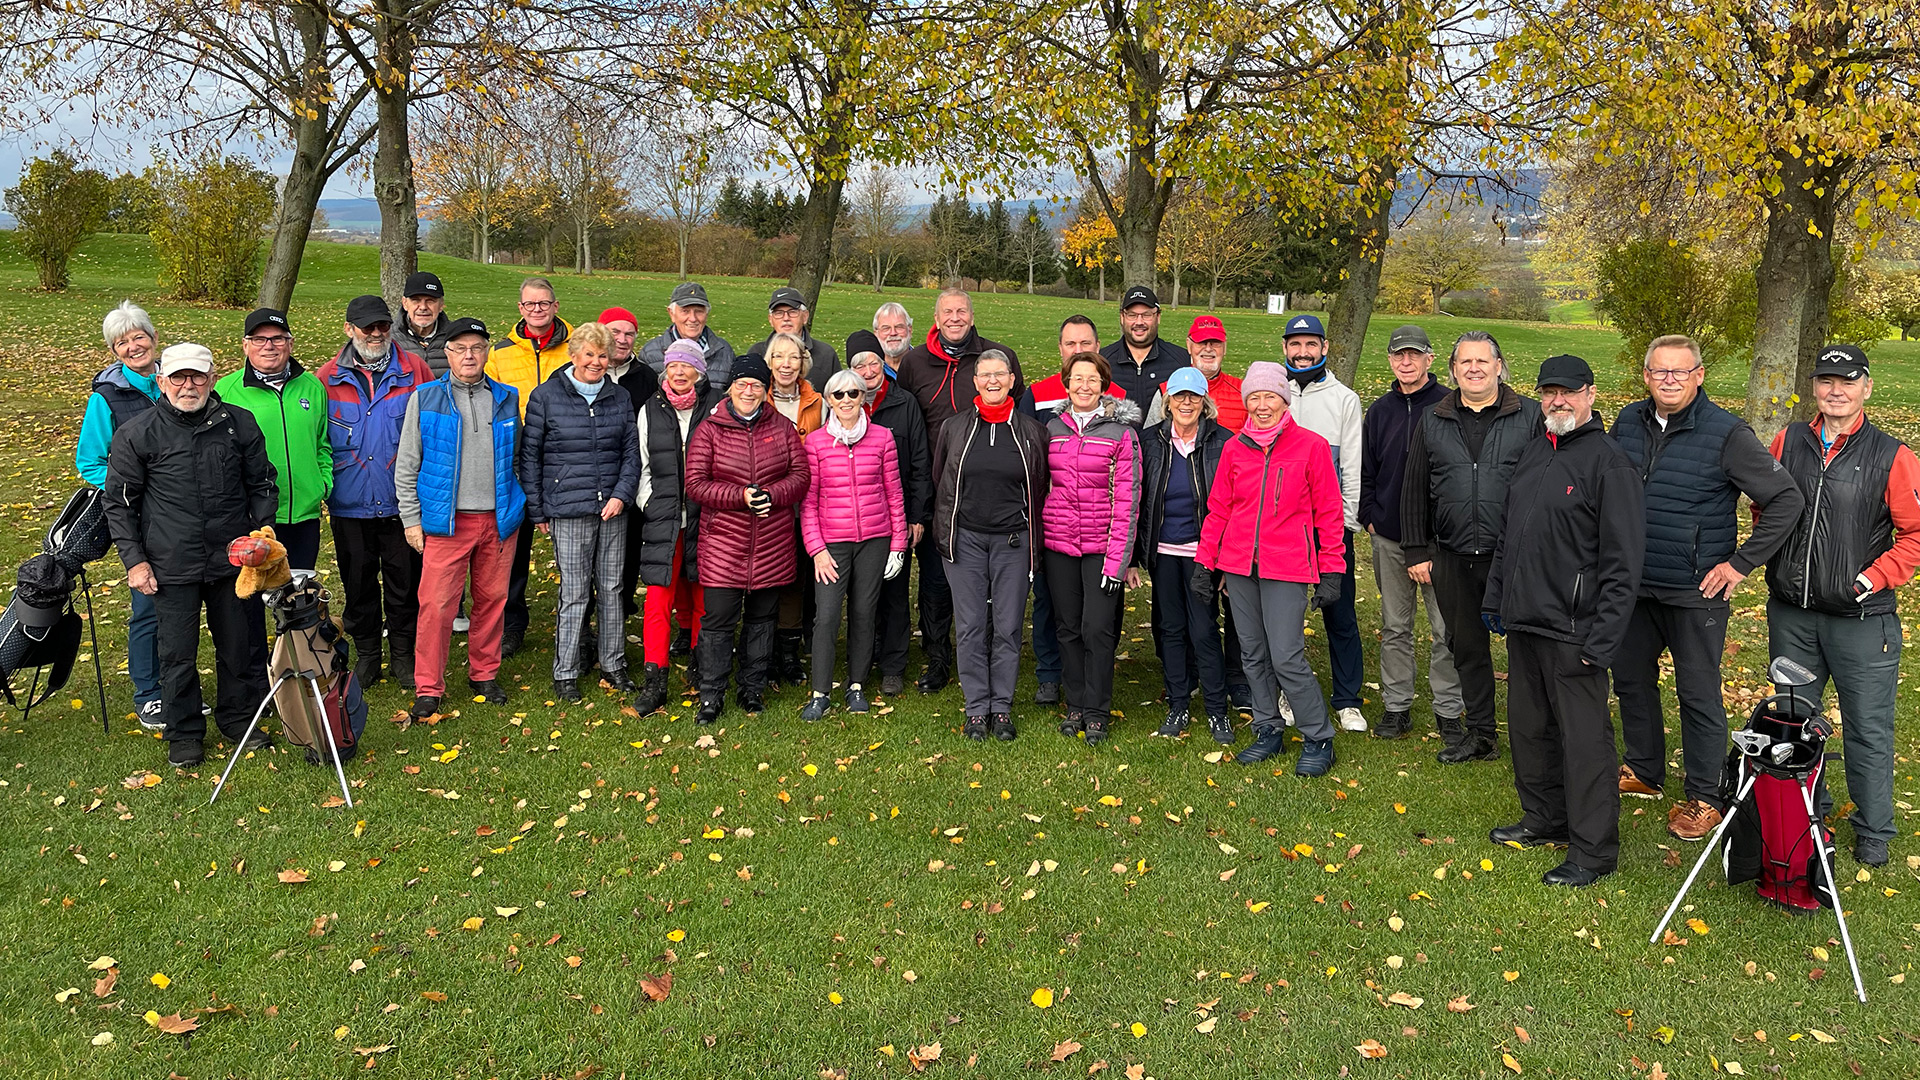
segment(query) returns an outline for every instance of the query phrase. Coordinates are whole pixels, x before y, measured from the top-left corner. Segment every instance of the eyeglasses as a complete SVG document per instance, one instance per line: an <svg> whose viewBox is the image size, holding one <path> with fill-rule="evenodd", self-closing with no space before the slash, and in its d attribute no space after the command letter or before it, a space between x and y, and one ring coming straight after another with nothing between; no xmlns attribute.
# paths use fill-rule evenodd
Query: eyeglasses
<svg viewBox="0 0 1920 1080"><path fill-rule="evenodd" d="M864 396L864 391L856 390L843 390L833 392L828 396L836 401L857 399Z"/></svg>
<svg viewBox="0 0 1920 1080"><path fill-rule="evenodd" d="M447 345L444 353L450 358L463 358L483 356L488 352L489 346L485 344L470 346L461 346Z"/></svg>
<svg viewBox="0 0 1920 1080"><path fill-rule="evenodd" d="M211 378L210 373L198 371L182 371L171 373L165 377L174 385L196 384L206 382Z"/></svg>
<svg viewBox="0 0 1920 1080"><path fill-rule="evenodd" d="M537 311L551 309L557 306L557 302L553 300L536 300L532 301L522 300L518 304L522 309Z"/></svg>
<svg viewBox="0 0 1920 1080"><path fill-rule="evenodd" d="M1701 364L1681 369L1662 369L1644 368L1645 375L1657 382L1681 382L1688 376L1701 369Z"/></svg>
<svg viewBox="0 0 1920 1080"><path fill-rule="evenodd" d="M278 335L247 335L244 340L265 348L277 348L290 344L291 339L290 335L282 334Z"/></svg>
<svg viewBox="0 0 1920 1080"><path fill-rule="evenodd" d="M976 371L974 378L978 381L998 382L1003 381L1011 377L1011 373L1006 371L994 371L988 372Z"/></svg>
<svg viewBox="0 0 1920 1080"><path fill-rule="evenodd" d="M1089 388L1102 388L1102 380L1097 376L1075 376L1066 382L1069 387Z"/></svg>
<svg viewBox="0 0 1920 1080"><path fill-rule="evenodd" d="M1543 401L1562 400L1575 401L1589 392L1592 387L1571 388L1541 387L1539 391Z"/></svg>

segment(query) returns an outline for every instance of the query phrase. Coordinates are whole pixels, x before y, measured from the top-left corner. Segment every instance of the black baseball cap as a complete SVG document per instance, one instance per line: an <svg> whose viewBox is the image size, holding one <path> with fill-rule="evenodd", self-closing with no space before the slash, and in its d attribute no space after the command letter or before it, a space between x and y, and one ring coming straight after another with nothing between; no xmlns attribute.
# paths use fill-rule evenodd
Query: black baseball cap
<svg viewBox="0 0 1920 1080"><path fill-rule="evenodd" d="M802 293L797 289L790 287L781 287L772 293L769 304L769 313L782 307L789 307L804 311L809 309Z"/></svg>
<svg viewBox="0 0 1920 1080"><path fill-rule="evenodd" d="M1818 356L1811 372L1812 376L1837 376L1851 380L1867 376L1870 372L1868 359L1864 351L1853 345L1837 344L1824 347Z"/></svg>
<svg viewBox="0 0 1920 1080"><path fill-rule="evenodd" d="M464 317L450 321L448 327L448 341L463 335L475 334L490 340L490 333L484 322L477 318L469 317Z"/></svg>
<svg viewBox="0 0 1920 1080"><path fill-rule="evenodd" d="M244 333L251 336L262 326L276 326L291 335L290 325L284 313L278 310L269 308L258 308L248 314L244 323Z"/></svg>
<svg viewBox="0 0 1920 1080"><path fill-rule="evenodd" d="M393 319L391 312L386 303L380 296L368 294L356 297L348 303L346 310L346 321L356 327L363 329L380 322L392 323Z"/></svg>
<svg viewBox="0 0 1920 1080"><path fill-rule="evenodd" d="M1388 348L1389 354L1412 349L1431 355L1434 351L1426 331L1417 325L1408 324L1396 328L1391 332Z"/></svg>
<svg viewBox="0 0 1920 1080"><path fill-rule="evenodd" d="M696 282L684 282L675 287L671 294L670 303L679 307L696 306L709 309L710 305L706 292L701 284Z"/></svg>
<svg viewBox="0 0 1920 1080"><path fill-rule="evenodd" d="M407 277L404 287L403 295L409 298L422 295L437 298L444 298L444 290L440 280L434 273L418 271Z"/></svg>
<svg viewBox="0 0 1920 1080"><path fill-rule="evenodd" d="M1579 389L1593 386L1595 382L1594 374L1589 364L1581 357L1569 354L1558 354L1543 361L1536 382L1536 388L1553 387L1565 389Z"/></svg>
<svg viewBox="0 0 1920 1080"><path fill-rule="evenodd" d="M1158 310L1160 306L1156 293L1151 287L1144 285L1136 285L1127 289L1120 304L1120 310L1124 311L1131 307L1144 305Z"/></svg>

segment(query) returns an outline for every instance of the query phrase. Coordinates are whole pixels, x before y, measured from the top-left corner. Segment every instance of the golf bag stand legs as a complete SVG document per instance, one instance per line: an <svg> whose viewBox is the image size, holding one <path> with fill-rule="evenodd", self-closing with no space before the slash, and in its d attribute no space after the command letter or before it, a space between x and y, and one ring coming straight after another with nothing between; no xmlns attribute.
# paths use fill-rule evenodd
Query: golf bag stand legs
<svg viewBox="0 0 1920 1080"><path fill-rule="evenodd" d="M1857 1000L1864 1004L1867 999L1860 970L1844 914L1844 905L1832 868L1832 862L1824 836L1823 823L1814 802L1813 792L1818 786L1817 779L1814 784L1802 786L1801 795L1809 819L1809 834L1812 840L1833 901L1833 911L1838 922L1842 942L1851 968Z"/></svg>
<svg viewBox="0 0 1920 1080"><path fill-rule="evenodd" d="M257 727L280 687L289 680L297 678L303 680L319 711L318 715L325 717L325 701L314 672L286 670L279 674L267 692L238 743L209 800L209 805L216 801L242 753L246 742ZM334 766L342 795L347 807L352 808L354 804L337 745L334 740L330 724L323 723L319 725L325 733L328 753Z"/></svg>
<svg viewBox="0 0 1920 1080"><path fill-rule="evenodd" d="M96 674L96 684L101 710L103 734L110 731L104 693L104 686L93 606L91 602L91 588L85 571L83 567L77 574L80 589L86 601L88 634L92 648L92 659Z"/></svg>
<svg viewBox="0 0 1920 1080"><path fill-rule="evenodd" d="M1723 836L1743 808L1757 778L1757 774L1746 775L1721 822L1709 836L1703 846L1704 850L1683 882L1682 886L1649 938L1649 944L1660 944L1662 935L1677 912L1690 888L1713 855L1720 850Z"/></svg>

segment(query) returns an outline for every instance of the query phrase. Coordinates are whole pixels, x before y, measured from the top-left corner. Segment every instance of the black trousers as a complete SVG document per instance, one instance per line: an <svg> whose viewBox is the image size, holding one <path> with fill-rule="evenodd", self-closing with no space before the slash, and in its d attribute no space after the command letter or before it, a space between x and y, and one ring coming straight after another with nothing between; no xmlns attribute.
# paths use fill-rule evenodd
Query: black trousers
<svg viewBox="0 0 1920 1080"><path fill-rule="evenodd" d="M620 583L620 593L624 615L630 617L640 613L641 608L636 596L639 585L640 562L643 545L642 538L644 519L638 508L629 508L625 513L628 523L626 559L623 565Z"/></svg>
<svg viewBox="0 0 1920 1080"><path fill-rule="evenodd" d="M316 518L306 521L273 525L276 537L288 551L289 566L293 569L316 569L321 544L320 521Z"/></svg>
<svg viewBox="0 0 1920 1080"><path fill-rule="evenodd" d="M504 632L525 634L530 624L527 594L531 555L532 537L538 530L531 527L522 527L519 531L510 575L503 627Z"/></svg>
<svg viewBox="0 0 1920 1080"><path fill-rule="evenodd" d="M1189 557L1156 553L1152 576L1154 625L1160 632L1163 649L1163 679L1170 708L1187 708L1196 687L1202 692L1208 715L1227 715L1229 698L1221 632L1216 620L1217 594L1197 598L1190 587L1196 560Z"/></svg>
<svg viewBox="0 0 1920 1080"><path fill-rule="evenodd" d="M1599 872L1610 872L1616 867L1619 848L1617 762L1609 705L1607 669L1586 665L1580 658L1581 646L1517 630L1508 635L1509 672L1508 722L1516 788L1523 813L1521 823L1536 831L1570 837L1569 861Z"/></svg>
<svg viewBox="0 0 1920 1080"><path fill-rule="evenodd" d="M1672 653L1680 718L1686 797L1725 809L1719 790L1726 758L1728 721L1724 705L1721 668L1730 604L1720 600L1698 605L1672 605L1644 596L1637 600L1627 633L1613 667L1627 764L1642 781L1656 787L1664 786L1666 750L1664 707L1659 680L1659 658L1665 650Z"/></svg>
<svg viewBox="0 0 1920 1080"><path fill-rule="evenodd" d="M882 677L903 677L907 670L912 633L911 610L911 587L913 574L910 565L894 578L881 581L875 620L875 649L874 664ZM910 549L908 555L910 560L913 554Z"/></svg>
<svg viewBox="0 0 1920 1080"><path fill-rule="evenodd" d="M1044 556L1062 662L1064 698L1068 707L1103 712L1111 711L1114 673L1123 591L1107 592L1100 587L1105 554L1075 556L1048 550Z"/></svg>
<svg viewBox="0 0 1920 1080"><path fill-rule="evenodd" d="M198 655L201 639L201 612L204 607L208 634L214 646L218 681L214 718L220 732L231 740L238 740L266 695L268 655L263 635L256 640L251 626L263 618L260 599L242 601L233 593L237 574L205 582L161 585L155 597L163 713L168 741L204 740L206 733Z"/></svg>
<svg viewBox="0 0 1920 1080"><path fill-rule="evenodd" d="M865 684L871 671L875 636L875 616L891 541L885 536L858 542L830 543L826 549L838 565L838 580L827 585L814 581L815 611L812 634L811 674L813 692L827 695L832 687L836 648L844 604L848 651L848 685ZM801 565L811 577L812 559Z"/></svg>
<svg viewBox="0 0 1920 1080"><path fill-rule="evenodd" d="M1495 684L1490 637L1480 618L1492 557L1462 556L1436 546L1433 550L1432 581L1446 627L1448 642L1460 680L1466 733L1492 740L1496 738Z"/></svg>
<svg viewBox="0 0 1920 1080"><path fill-rule="evenodd" d="M417 591L423 558L407 544L401 518L360 519L336 517L331 518L344 595L342 618L347 635L364 655L379 656L383 628L391 655L410 656L413 652L418 608ZM531 529L521 529L523 539Z"/></svg>
<svg viewBox="0 0 1920 1080"><path fill-rule="evenodd" d="M704 590L704 608L698 646L702 697L724 696L734 665L736 625L742 626L738 684L742 691L764 691L776 627L780 590L776 588L752 590L708 586Z"/></svg>
<svg viewBox="0 0 1920 1080"><path fill-rule="evenodd" d="M916 550L919 567L919 623L922 635L922 649L929 669L950 674L953 651L952 630L954 615L953 595L945 573L945 561L930 529Z"/></svg>

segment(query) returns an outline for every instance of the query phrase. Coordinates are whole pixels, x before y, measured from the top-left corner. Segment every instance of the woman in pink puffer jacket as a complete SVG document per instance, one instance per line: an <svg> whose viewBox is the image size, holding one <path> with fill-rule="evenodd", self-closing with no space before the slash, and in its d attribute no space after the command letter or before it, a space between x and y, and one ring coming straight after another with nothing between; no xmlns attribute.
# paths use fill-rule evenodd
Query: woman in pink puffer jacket
<svg viewBox="0 0 1920 1080"><path fill-rule="evenodd" d="M1112 377L1107 360L1092 352L1073 355L1062 374L1069 400L1048 423L1050 488L1042 513L1044 560L1060 648L1067 713L1060 732L1070 737L1084 730L1088 742L1098 742L1108 735L1122 593L1135 542L1140 465L1139 406L1106 393Z"/></svg>
<svg viewBox="0 0 1920 1080"><path fill-rule="evenodd" d="M813 560L816 604L812 653L812 696L800 713L804 720L820 720L828 708L843 599L847 606L849 676L844 699L849 712L868 712L863 686L871 666L880 583L899 574L909 542L896 442L888 430L872 428L864 409L865 381L852 370L840 370L827 380L825 395L830 412L825 424L804 439L813 484L801 504L802 543Z"/></svg>

